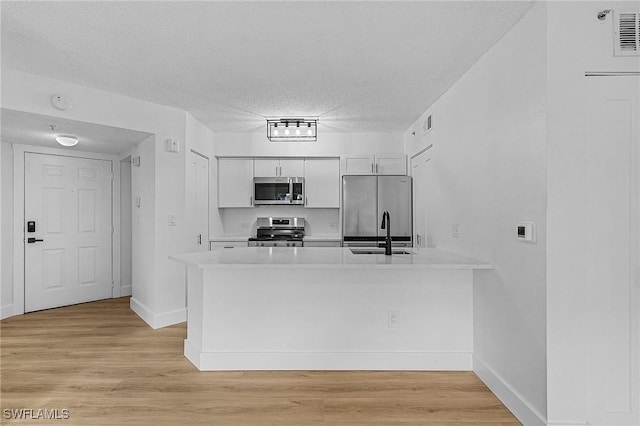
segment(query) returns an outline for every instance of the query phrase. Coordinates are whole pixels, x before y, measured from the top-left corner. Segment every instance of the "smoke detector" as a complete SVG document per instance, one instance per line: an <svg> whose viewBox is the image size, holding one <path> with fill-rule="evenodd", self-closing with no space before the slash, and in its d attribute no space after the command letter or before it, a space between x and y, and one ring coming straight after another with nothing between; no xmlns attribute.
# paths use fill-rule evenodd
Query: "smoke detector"
<svg viewBox="0 0 640 426"><path fill-rule="evenodd" d="M70 109L72 105L71 101L67 96L58 94L56 95L55 95L51 98L51 102L54 107L61 110L66 110Z"/></svg>

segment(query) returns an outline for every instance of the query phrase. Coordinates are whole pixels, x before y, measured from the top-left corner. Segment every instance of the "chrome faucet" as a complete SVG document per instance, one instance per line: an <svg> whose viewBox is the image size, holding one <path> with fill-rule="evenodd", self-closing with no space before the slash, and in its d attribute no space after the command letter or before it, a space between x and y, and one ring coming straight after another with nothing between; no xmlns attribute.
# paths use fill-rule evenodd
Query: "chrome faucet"
<svg viewBox="0 0 640 426"><path fill-rule="evenodd" d="M392 255L392 243L390 231L390 216L388 211L383 212L383 217L381 225L381 229L386 229L385 248L385 255Z"/></svg>

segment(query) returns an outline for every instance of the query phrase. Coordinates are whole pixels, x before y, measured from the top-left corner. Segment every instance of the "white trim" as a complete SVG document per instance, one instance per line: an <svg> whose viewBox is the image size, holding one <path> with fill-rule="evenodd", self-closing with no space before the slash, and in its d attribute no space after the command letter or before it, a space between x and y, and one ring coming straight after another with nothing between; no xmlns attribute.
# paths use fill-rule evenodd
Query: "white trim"
<svg viewBox="0 0 640 426"><path fill-rule="evenodd" d="M173 311L155 314L154 329L165 327L181 323L187 321L187 308L182 308Z"/></svg>
<svg viewBox="0 0 640 426"><path fill-rule="evenodd" d="M13 308L13 304L8 304L0 307L0 320L13 316L14 316Z"/></svg>
<svg viewBox="0 0 640 426"><path fill-rule="evenodd" d="M472 364L471 353L463 352L303 352L203 352L185 338L184 354L200 371L270 370L381 370L428 371L470 371Z"/></svg>
<svg viewBox="0 0 640 426"><path fill-rule="evenodd" d="M151 310L143 304L139 302L132 296L130 299L130 307L133 312L137 315L151 327L153 328L153 318L154 316Z"/></svg>
<svg viewBox="0 0 640 426"><path fill-rule="evenodd" d="M527 426L543 426L547 424L545 418L539 413L514 389L498 374L475 355L473 357L473 370L476 374L498 398L518 419L522 423Z"/></svg>
<svg viewBox="0 0 640 426"><path fill-rule="evenodd" d="M120 297L131 296L132 296L132 284L121 284L120 289Z"/></svg>
<svg viewBox="0 0 640 426"><path fill-rule="evenodd" d="M19 144L13 144L13 172L14 176L13 189L13 209L14 213L13 226L14 251L13 268L13 315L19 315L24 314L24 225L25 221L24 212L24 184L25 180L24 167L25 153L43 154L111 161L114 175L114 182L112 186L112 218L119 217L119 210L115 210L116 204L115 200L119 195L119 162L117 156L112 155L55 148L51 148ZM112 240L113 256L119 258L120 254L119 237L120 232L119 221L113 221L114 231ZM116 277L119 286L120 270L114 270L116 264L112 262L112 271L114 283L114 290L111 297L119 297L120 289L115 287ZM118 188L114 188L116 181L118 182ZM114 240L117 235L117 246ZM119 198L117 203L119 209Z"/></svg>
<svg viewBox="0 0 640 426"><path fill-rule="evenodd" d="M173 311L157 314L154 313L150 308L139 302L133 297L130 298L130 308L143 320L152 328L155 329L161 328L185 322L187 317L186 308L184 308Z"/></svg>

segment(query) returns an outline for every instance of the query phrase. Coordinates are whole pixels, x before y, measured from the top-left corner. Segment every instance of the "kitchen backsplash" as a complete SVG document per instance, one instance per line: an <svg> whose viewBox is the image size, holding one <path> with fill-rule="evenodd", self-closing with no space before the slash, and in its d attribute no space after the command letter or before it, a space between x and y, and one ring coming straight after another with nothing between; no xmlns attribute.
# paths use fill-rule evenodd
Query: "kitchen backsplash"
<svg viewBox="0 0 640 426"><path fill-rule="evenodd" d="M256 217L303 217L306 221L305 235L338 235L340 232L340 217L338 209L308 209L301 206L262 206L251 208L236 208L220 209L220 213L224 234L219 236L244 236L255 235L256 231Z"/></svg>

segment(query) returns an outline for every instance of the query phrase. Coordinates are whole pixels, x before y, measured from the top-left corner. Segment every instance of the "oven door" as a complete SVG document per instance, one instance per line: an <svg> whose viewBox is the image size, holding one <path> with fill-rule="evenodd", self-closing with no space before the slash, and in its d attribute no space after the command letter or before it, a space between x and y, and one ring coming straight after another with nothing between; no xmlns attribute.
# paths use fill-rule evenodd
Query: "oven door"
<svg viewBox="0 0 640 426"><path fill-rule="evenodd" d="M287 177L286 178L268 177L256 177L254 180L254 204L259 205L286 204L291 204L292 195L291 190L291 179Z"/></svg>

